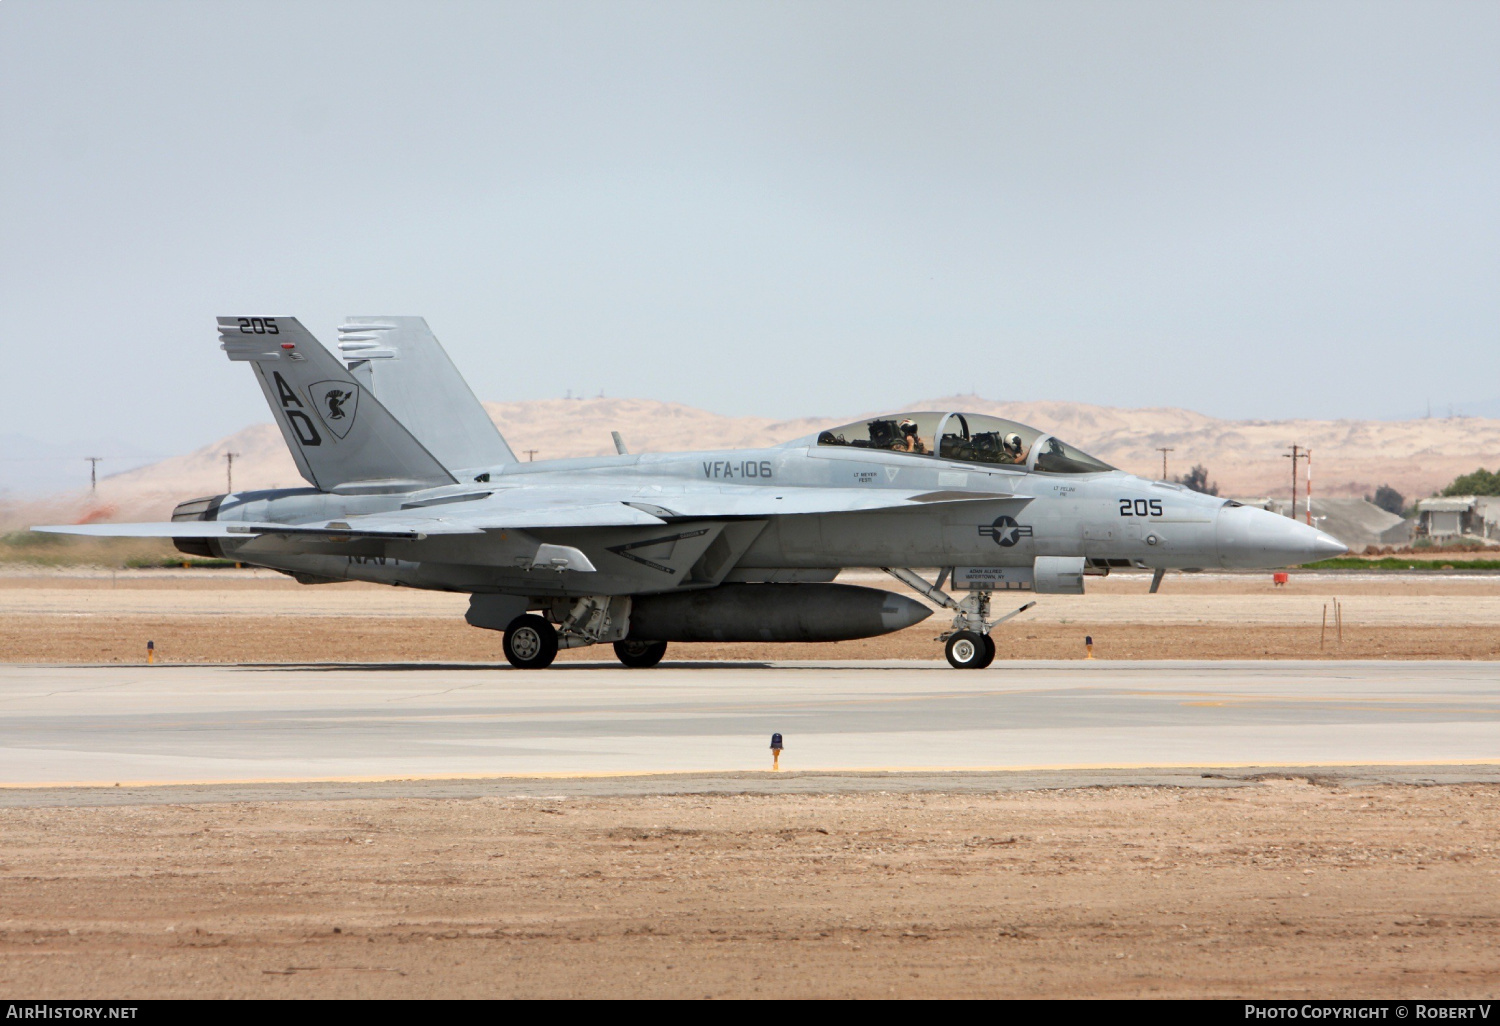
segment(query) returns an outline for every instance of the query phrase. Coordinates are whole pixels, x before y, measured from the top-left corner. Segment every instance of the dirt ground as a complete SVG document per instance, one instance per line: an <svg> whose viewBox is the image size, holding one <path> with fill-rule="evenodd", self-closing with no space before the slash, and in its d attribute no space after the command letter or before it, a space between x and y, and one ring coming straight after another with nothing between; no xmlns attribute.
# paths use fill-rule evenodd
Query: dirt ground
<svg viewBox="0 0 1500 1026"><path fill-rule="evenodd" d="M1273 779L1238 788L1109 787L997 792L684 795L570 798L407 798L0 809L0 989L36 997L574 996L787 997L1051 996L1476 998L1500 991L1500 787L1487 785L1346 787ZM142 662L147 638L164 662L502 662L499 635L462 623L464 598L355 585L308 588L248 572L0 576L0 662ZM1158 597L1136 576L1089 582L1089 597L1049 603L997 632L1001 658L1082 658L1087 634L1098 658L1500 658L1500 577L1358 576L1270 582L1268 577L1170 578ZM668 659L940 659L938 617L894 636L828 645L672 645ZM1317 618L1335 593L1346 605L1342 644ZM610 659L608 649L563 652L562 659Z"/></svg>
<svg viewBox="0 0 1500 1026"><path fill-rule="evenodd" d="M503 664L499 633L472 628L458 618L414 617L373 621L359 617L192 616L148 617L18 616L0 619L0 662L43 663L139 663L145 660L145 641L154 641L157 661L170 663L447 662ZM1320 628L1269 625L1185 624L1039 624L996 631L999 659L1083 659L1086 637L1092 637L1097 659L1500 659L1500 626L1344 627L1342 644L1331 629L1320 648ZM924 624L888 636L847 642L811 644L672 644L666 661L721 660L942 659L942 647L934 640L940 628ZM610 647L561 651L558 662L614 660Z"/></svg>
<svg viewBox="0 0 1500 1026"><path fill-rule="evenodd" d="M461 619L468 597L350 583L309 588L266 571L123 572L0 576L0 662L126 663L144 661L147 640L155 642L157 659L168 662L503 662L499 633L471 628ZM1000 659L1082 659L1087 636L1093 638L1096 659L1283 658L1500 659L1500 576L1398 575L1301 575L1280 589L1265 575L1171 577L1158 595L1147 595L1144 575L1121 575L1088 582L1088 596L1040 596L1041 605L995 632ZM946 616L940 613L913 628L883 637L831 644L673 644L667 660L876 659L939 659ZM611 660L608 647L563 651L560 660ZM856 576L850 583L898 587L881 575ZM1344 608L1342 641L1331 610L1336 596Z"/></svg>
<svg viewBox="0 0 1500 1026"><path fill-rule="evenodd" d="M0 810L0 988L36 997L608 996L791 997L1052 996L1478 998L1500 991L1500 788L1487 785L1347 788L1276 779L1255 786L1218 789L1118 788L978 794L691 795L644 798L397 800Z"/></svg>

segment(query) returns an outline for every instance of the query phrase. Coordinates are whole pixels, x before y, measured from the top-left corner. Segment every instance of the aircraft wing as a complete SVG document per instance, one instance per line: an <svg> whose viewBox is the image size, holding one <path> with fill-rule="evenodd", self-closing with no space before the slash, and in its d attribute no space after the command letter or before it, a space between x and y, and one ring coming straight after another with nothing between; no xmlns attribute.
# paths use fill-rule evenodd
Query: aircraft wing
<svg viewBox="0 0 1500 1026"><path fill-rule="evenodd" d="M688 485L624 490L616 483L499 488L483 498L392 512L345 518L351 526L406 525L416 518L436 517L456 531L459 524L480 530L660 525L665 519L712 517L749 517L925 508L944 503L1013 502L1019 507L1032 499L1010 493L955 490L905 490L835 487L789 487Z"/></svg>
<svg viewBox="0 0 1500 1026"><path fill-rule="evenodd" d="M661 493L637 492L633 500L607 499L602 489L560 490L517 490L482 499L297 524L233 521L190 521L33 526L32 531L98 537L203 538L237 539L264 535L359 539L417 540L428 536L477 535L489 530L641 526L661 525L668 518L709 517L753 517L911 509L943 504L983 502L1013 502L1023 505L1032 498L1007 493L960 491L920 491L827 487L758 487Z"/></svg>
<svg viewBox="0 0 1500 1026"><path fill-rule="evenodd" d="M511 504L481 500L426 508L343 518L352 527L380 530L392 527L415 530L428 534L479 533L490 530L515 529L640 526L661 525L664 520L651 513L618 501L587 501ZM421 526L428 523L439 525L431 530Z"/></svg>
<svg viewBox="0 0 1500 1026"><path fill-rule="evenodd" d="M1013 501L1021 506L1031 501L1031 497L1005 493L985 493L959 490L923 491L829 487L800 487L781 489L755 487L743 489L636 497L630 504L662 516L683 517L716 516L758 516L831 513L910 509L950 503Z"/></svg>

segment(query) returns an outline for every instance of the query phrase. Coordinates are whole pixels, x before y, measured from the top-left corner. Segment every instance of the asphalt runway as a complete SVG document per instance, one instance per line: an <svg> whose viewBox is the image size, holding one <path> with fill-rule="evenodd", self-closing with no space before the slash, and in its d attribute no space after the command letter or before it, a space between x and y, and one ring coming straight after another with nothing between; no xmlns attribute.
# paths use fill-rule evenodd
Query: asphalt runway
<svg viewBox="0 0 1500 1026"><path fill-rule="evenodd" d="M771 732L785 735L784 769L839 774L1102 770L1116 783L1161 779L1147 769L1342 766L1500 767L1500 664L1476 662L1004 663L983 671L956 671L937 663L668 664L650 671L626 670L613 663L576 664L528 673L487 666L0 666L0 785L11 788L443 780L466 778L581 778L647 774L716 774L743 781L769 769Z"/></svg>

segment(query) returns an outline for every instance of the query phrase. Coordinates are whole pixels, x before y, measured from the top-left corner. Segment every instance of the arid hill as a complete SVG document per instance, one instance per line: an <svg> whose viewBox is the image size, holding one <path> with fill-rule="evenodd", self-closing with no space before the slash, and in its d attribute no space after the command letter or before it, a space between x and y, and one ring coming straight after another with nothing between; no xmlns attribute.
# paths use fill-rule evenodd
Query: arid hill
<svg viewBox="0 0 1500 1026"><path fill-rule="evenodd" d="M1401 421L1230 421L1175 408L1124 409L1063 402L996 402L971 395L912 402L905 409L958 409L1008 417L1052 431L1121 469L1154 477L1161 475L1161 447L1171 447L1170 472L1179 475L1194 463L1207 466L1222 495L1284 496L1290 491L1290 462L1282 456L1293 442L1312 448L1315 495L1363 496L1388 483L1410 499L1433 493L1460 473L1500 465L1500 420L1460 418ZM724 416L678 404L651 400L605 398L489 403L485 406L519 457L543 460L613 453L610 430L620 430L632 452L749 447L776 444L859 418L860 414L785 420ZM102 479L97 493L61 496L0 511L8 525L39 518L157 519L181 499L223 491L226 486L224 451L239 453L234 465L235 488L288 487L302 484L278 431L270 423L254 425L189 454Z"/></svg>

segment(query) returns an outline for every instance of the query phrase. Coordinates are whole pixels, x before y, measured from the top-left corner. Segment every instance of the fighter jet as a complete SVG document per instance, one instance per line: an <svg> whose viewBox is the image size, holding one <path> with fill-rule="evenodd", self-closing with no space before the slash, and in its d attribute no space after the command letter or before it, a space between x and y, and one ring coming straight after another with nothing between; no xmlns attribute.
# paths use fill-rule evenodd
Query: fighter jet
<svg viewBox="0 0 1500 1026"><path fill-rule="evenodd" d="M292 317L224 317L218 320L221 347L232 361L250 364L307 487L237 492L183 501L167 523L44 526L33 530L85 535L171 538L184 554L221 557L280 571L308 584L353 580L469 594L468 624L503 633L503 655L518 669L546 668L560 649L607 644L627 667L659 664L670 642L814 642L870 637L909 627L932 615L929 605L890 590L833 583L845 569L881 569L953 617L936 639L955 668L984 668L996 657L993 628L1036 603L996 616L996 594L1082 594L1085 578L1124 568L1153 569L1153 593L1168 569L1277 568L1345 553L1336 539L1286 517L1115 469L1042 429L962 410L907 412L864 420L764 449L631 454L616 434L616 456L519 462L421 317L361 317L341 326L338 359Z"/></svg>

